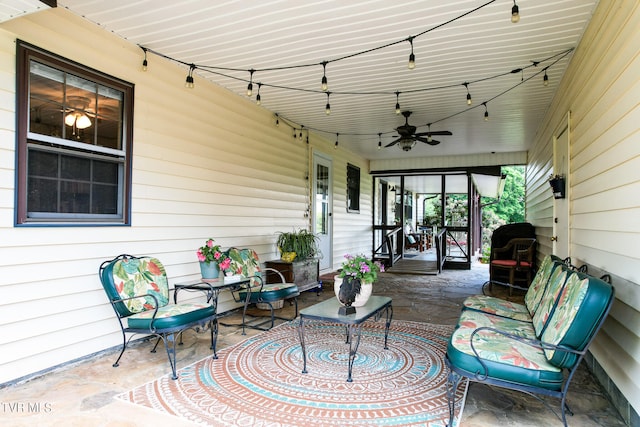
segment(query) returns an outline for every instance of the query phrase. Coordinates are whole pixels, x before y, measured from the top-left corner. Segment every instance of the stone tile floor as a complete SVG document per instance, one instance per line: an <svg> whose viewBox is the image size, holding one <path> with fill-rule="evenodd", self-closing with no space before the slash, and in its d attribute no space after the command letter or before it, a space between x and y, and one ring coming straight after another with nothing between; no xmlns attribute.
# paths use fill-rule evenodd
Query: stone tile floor
<svg viewBox="0 0 640 427"><path fill-rule="evenodd" d="M70 364L29 381L0 389L0 421L3 426L166 426L194 426L190 422L117 400L113 396L166 374L170 370L164 351L149 353L151 342L142 342L128 349L117 368L111 366L117 355L115 351L99 354L86 360ZM441 324L456 324L464 297L481 292L481 285L489 278L486 266L475 264L471 270L446 271L437 276L424 276L384 273L374 288L374 293L393 297L394 319L412 320ZM554 414L530 396L471 382L460 427L519 426L562 426ZM567 400L575 415L567 418L569 426L591 427L596 426L616 427L625 425L622 419L606 397L583 362L573 383ZM185 343L178 351L178 368L185 366L210 355L208 333L198 334L190 331L185 334ZM222 326L217 347L223 348L245 339L238 328ZM301 308L334 296L331 282L325 282L324 290L319 296L312 292L306 292L299 298ZM240 319L234 314L223 321L234 322ZM293 308L286 304L282 311L292 313ZM552 399L550 403L554 409L558 408L558 402ZM249 329L248 336L260 332Z"/></svg>

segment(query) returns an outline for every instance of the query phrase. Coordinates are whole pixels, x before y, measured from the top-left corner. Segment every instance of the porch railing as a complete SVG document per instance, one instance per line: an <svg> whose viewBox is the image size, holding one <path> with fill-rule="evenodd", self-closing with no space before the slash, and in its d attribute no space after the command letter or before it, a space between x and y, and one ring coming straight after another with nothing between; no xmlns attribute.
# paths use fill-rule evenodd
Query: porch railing
<svg viewBox="0 0 640 427"><path fill-rule="evenodd" d="M402 227L382 225L373 225L374 235L374 244L379 245L374 249L373 260L384 263L386 268L390 267L402 257L402 245L404 244Z"/></svg>

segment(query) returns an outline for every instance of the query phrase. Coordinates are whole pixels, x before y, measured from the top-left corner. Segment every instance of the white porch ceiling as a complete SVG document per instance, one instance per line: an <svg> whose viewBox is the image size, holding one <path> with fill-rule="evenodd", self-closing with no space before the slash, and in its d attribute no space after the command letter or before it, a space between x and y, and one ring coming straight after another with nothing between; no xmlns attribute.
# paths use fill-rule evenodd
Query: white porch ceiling
<svg viewBox="0 0 640 427"><path fill-rule="evenodd" d="M513 0L455 0L328 0L324 1L258 0L219 1L203 0L59 0L58 4L131 42L176 60L187 76L188 64L195 64L195 90L207 79L245 98L251 69L259 70L253 74L253 102L260 82L261 106L289 120L295 127L309 129L368 159L384 159L528 150L572 55L562 53L576 47L598 0L517 0L522 20L515 24L510 21ZM378 133L382 134L383 146L394 139L395 128L404 123L404 117L394 114L397 90L401 109L414 112L408 121L424 133L431 122L431 130L450 130L454 135L437 137L441 144L434 147L420 142L408 153L395 146L378 150ZM326 94L320 90L323 61L327 61L326 74L329 83L331 114L325 115ZM410 49L408 38L426 32L413 40L416 68L410 71L407 66ZM468 82L473 104L467 106L464 82ZM548 66L549 86L543 86L543 69ZM449 24L442 25L487 3L487 5ZM149 73L158 58L149 53ZM489 114L489 122L483 120L485 100ZM314 66L261 71L307 64Z"/></svg>
<svg viewBox="0 0 640 427"><path fill-rule="evenodd" d="M0 23L12 19L49 8L49 6L40 0L12 0L8 1L4 1L0 2Z"/></svg>

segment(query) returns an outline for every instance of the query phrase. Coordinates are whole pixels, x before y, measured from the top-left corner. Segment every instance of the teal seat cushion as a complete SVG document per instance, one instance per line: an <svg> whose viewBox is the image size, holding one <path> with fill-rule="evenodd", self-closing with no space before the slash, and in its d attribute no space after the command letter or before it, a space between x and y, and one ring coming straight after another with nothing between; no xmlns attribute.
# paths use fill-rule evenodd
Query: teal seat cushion
<svg viewBox="0 0 640 427"><path fill-rule="evenodd" d="M128 327L132 329L140 329L149 330L153 327L154 330L167 329L180 329L187 325L215 316L215 308L209 304L183 303L178 305L167 305L159 308L153 325L151 324L154 310L149 310L131 315L126 319Z"/></svg>
<svg viewBox="0 0 640 427"><path fill-rule="evenodd" d="M260 291L260 286L255 286L251 288L250 298L249 303L266 302L272 302L284 299L295 297L299 295L299 291L297 285L293 283L279 283L275 284L266 284L262 287L262 291ZM247 297L247 290L238 292L240 300L245 301Z"/></svg>

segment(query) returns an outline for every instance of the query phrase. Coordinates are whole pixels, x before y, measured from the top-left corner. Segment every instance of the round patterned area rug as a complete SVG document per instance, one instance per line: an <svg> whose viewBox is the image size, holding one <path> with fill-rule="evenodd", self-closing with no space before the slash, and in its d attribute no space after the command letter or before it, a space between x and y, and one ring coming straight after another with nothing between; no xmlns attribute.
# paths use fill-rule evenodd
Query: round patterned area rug
<svg viewBox="0 0 640 427"><path fill-rule="evenodd" d="M415 425L436 427L446 425L449 416L446 392L447 370L443 362L447 342L453 327L414 322L392 321L388 339L388 350L384 349L384 321L364 323L360 344L353 366L353 382L347 382L349 345L345 341L345 326L319 322L305 322L305 338L307 353L307 374L301 374L303 363L296 322L286 323L219 352L218 361L209 357L181 370L175 382L168 375L124 394L119 398L207 425L220 426L385 426ZM466 392L467 381L458 387L456 415L459 419Z"/></svg>

